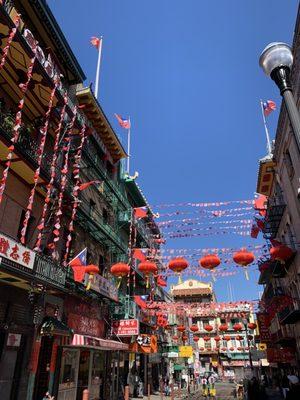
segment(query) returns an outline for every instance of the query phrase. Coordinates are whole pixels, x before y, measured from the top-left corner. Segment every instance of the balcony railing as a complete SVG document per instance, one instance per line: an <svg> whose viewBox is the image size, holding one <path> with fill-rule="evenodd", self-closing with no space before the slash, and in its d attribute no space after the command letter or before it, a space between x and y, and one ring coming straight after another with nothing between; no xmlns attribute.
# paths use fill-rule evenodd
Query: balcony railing
<svg viewBox="0 0 300 400"><path fill-rule="evenodd" d="M35 272L35 276L42 281L51 284L51 286L55 286L59 288L64 288L66 279L67 271L62 265L57 263L50 257L44 255L36 254L34 268Z"/></svg>
<svg viewBox="0 0 300 400"><path fill-rule="evenodd" d="M32 136L32 131L37 129L29 124L28 125L22 124L20 130L18 140L15 145L16 152L22 156L33 169L36 169L38 165L38 156L39 144ZM0 136L9 141L12 139L14 122L14 115L12 112L1 107L0 110ZM50 179L50 169L53 156L53 153L44 151L41 164L41 176L49 181ZM60 187L61 173L61 168L56 165L56 174L54 182L54 185L59 188ZM71 172L67 176L66 192L72 192L73 186L71 178Z"/></svg>
<svg viewBox="0 0 300 400"><path fill-rule="evenodd" d="M124 241L121 240L119 236L111 225L104 220L102 215L96 210L91 210L90 204L88 202L82 195L80 198L80 204L78 210L78 216L77 221L82 225L84 229L88 229L91 233L95 235L96 240L107 241L116 245L119 249L125 253L127 253L127 246Z"/></svg>
<svg viewBox="0 0 300 400"><path fill-rule="evenodd" d="M295 342L295 339L291 334L286 328L285 326L281 326L279 330L272 334L271 335L272 342L273 342L276 344L280 344L289 346L290 344Z"/></svg>
<svg viewBox="0 0 300 400"><path fill-rule="evenodd" d="M265 219L264 230L264 238L267 239L273 239L276 237L281 221L283 215L286 207L285 203L284 205L280 199L280 201L276 199L273 199L268 201L267 210Z"/></svg>

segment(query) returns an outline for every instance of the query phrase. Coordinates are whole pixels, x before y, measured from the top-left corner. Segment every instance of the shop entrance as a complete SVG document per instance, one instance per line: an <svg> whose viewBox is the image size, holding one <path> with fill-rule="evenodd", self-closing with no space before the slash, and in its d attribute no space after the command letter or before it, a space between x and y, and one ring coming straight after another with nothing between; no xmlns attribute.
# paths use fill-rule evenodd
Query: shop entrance
<svg viewBox="0 0 300 400"><path fill-rule="evenodd" d="M80 352L79 364L78 373L77 394L76 400L82 400L82 396L83 392L84 389L88 388L89 382L90 359L90 351L88 350L84 350Z"/></svg>
<svg viewBox="0 0 300 400"><path fill-rule="evenodd" d="M47 391L48 391L50 374L50 366L53 344L53 337L43 336L41 342L41 346L39 356L38 368L37 369L35 385L34 396L33 395L34 400L38 400L42 399Z"/></svg>

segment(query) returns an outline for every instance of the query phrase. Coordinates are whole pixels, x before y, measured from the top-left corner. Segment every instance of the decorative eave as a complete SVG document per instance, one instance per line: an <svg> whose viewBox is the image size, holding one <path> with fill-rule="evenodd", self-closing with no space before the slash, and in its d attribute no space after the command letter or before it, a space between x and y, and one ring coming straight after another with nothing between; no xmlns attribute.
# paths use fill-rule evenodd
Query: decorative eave
<svg viewBox="0 0 300 400"><path fill-rule="evenodd" d="M95 130L99 135L107 148L114 162L116 162L123 158L128 157L122 145L113 129L105 115L100 105L94 95L90 87L85 88L81 88L77 89L76 95L78 102L80 106L84 106L82 110L88 119L92 124Z"/></svg>
<svg viewBox="0 0 300 400"><path fill-rule="evenodd" d="M269 197L271 193L273 185L275 173L274 169L276 165L276 164L272 157L273 156L267 156L259 160L259 166L257 182L257 190L256 188L257 193L264 195Z"/></svg>
<svg viewBox="0 0 300 400"><path fill-rule="evenodd" d="M86 77L70 46L67 41L52 12L47 3L46 0L15 0L16 7L20 9L21 15L25 11L33 24L35 24L38 31L42 36L41 27L45 30L46 34L42 35L46 42L45 45L51 48L55 45L57 49L56 54L57 56L72 74L67 77L70 83L79 83L84 81Z"/></svg>
<svg viewBox="0 0 300 400"><path fill-rule="evenodd" d="M191 289L173 289L172 294L174 297L175 298L178 296L190 296L199 295L203 296L205 295L212 294L212 293L211 289L207 288L195 288Z"/></svg>

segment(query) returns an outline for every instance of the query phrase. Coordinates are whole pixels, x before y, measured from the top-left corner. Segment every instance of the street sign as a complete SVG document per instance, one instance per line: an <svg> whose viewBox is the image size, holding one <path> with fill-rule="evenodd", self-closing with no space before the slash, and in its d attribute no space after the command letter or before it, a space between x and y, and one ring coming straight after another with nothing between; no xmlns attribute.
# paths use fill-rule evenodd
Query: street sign
<svg viewBox="0 0 300 400"><path fill-rule="evenodd" d="M139 335L139 321L136 319L124 319L122 320L117 320L112 322L112 333L118 336L132 336Z"/></svg>

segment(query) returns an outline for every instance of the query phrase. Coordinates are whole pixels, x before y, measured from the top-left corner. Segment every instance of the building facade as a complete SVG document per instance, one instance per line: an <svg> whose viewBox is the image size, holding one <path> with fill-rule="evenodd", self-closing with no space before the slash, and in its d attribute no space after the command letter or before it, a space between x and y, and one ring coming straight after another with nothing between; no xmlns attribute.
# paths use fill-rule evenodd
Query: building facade
<svg viewBox="0 0 300 400"><path fill-rule="evenodd" d="M252 307L248 304L227 304L218 303L214 292L212 284L201 282L193 279L189 279L181 284L175 285L170 289L175 302L193 306L196 310L189 313L193 315L187 317L185 321L180 321L186 326L189 331L187 342L194 347L193 373L197 376L213 372L216 372L221 377L225 379L233 378L240 379L244 377L245 369L250 367L249 353L254 345L254 330L249 328L249 324L254 322Z"/></svg>
<svg viewBox="0 0 300 400"><path fill-rule="evenodd" d="M257 192L265 196L265 210L262 210L262 232L270 247L280 243L290 248L293 252L292 256L281 262L266 257L259 262L260 275L259 282L264 287L261 305L261 318L264 322L263 329L266 331L263 338L268 347L267 353L270 366L276 369L280 368L288 370L292 367L298 369L300 365L300 287L299 272L300 206L299 200L300 196L299 184L300 164L300 150L297 145L284 104L282 104L272 153L259 161L259 171L257 185ZM292 80L296 102L299 109L300 93L299 87L300 73L299 57L300 53L300 21L298 12L293 43L294 63L292 73ZM264 316L268 315L267 321Z"/></svg>
<svg viewBox="0 0 300 400"><path fill-rule="evenodd" d="M89 389L90 399L118 399L124 390L133 363L139 364L146 389L153 365L147 352L131 343L131 335L120 336L114 333L113 324L116 320L140 320L140 330L133 338L133 342L139 334L155 336L151 327L156 323L148 319L139 296L149 295L145 275L138 270L138 263L133 256L134 248L146 249L148 259L159 247L159 232L149 206L134 178L125 173L123 162L127 155L90 87L84 87L84 74L45 0L5 0L0 4L1 78L0 97L0 264L0 399L40 400L48 392L58 399L69 400L81 399L83 390ZM130 263L129 280L123 279L120 287L110 272L111 266L118 262ZM86 250L84 273L68 266L70 260ZM164 293L151 276L151 296L164 297ZM134 217L134 208L147 208L147 217L139 219Z"/></svg>

